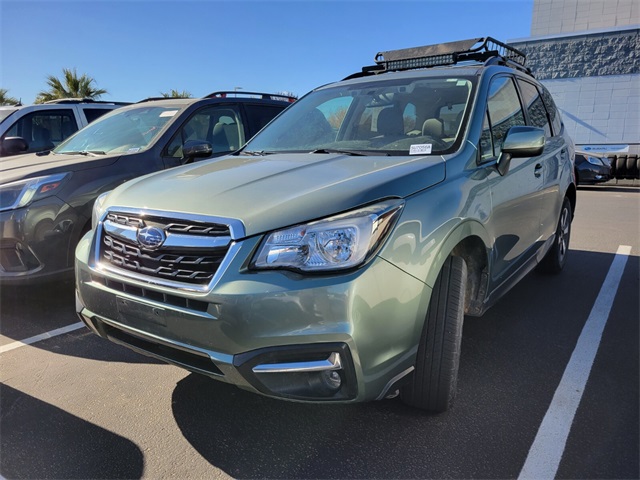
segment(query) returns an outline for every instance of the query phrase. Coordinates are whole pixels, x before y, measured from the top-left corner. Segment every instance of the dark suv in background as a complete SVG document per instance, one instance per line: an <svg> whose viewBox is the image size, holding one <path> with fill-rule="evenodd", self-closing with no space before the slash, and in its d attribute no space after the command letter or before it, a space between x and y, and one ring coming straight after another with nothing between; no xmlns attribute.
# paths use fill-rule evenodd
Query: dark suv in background
<svg viewBox="0 0 640 480"><path fill-rule="evenodd" d="M38 104L24 106L20 105L0 107L0 157L51 150L75 132L84 127L101 116L118 107L130 104L125 102L98 101L89 99L61 99Z"/></svg>
<svg viewBox="0 0 640 480"><path fill-rule="evenodd" d="M72 273L74 248L81 236L90 229L93 202L99 194L112 189L125 181L139 176L201 159L214 157L237 150L251 137L292 102L293 98L269 94L246 92L214 92L206 97L197 99L149 99L114 111L105 115L78 132L50 152L16 156L0 161L0 284L22 284ZM167 188L162 195L172 196L171 188Z"/></svg>

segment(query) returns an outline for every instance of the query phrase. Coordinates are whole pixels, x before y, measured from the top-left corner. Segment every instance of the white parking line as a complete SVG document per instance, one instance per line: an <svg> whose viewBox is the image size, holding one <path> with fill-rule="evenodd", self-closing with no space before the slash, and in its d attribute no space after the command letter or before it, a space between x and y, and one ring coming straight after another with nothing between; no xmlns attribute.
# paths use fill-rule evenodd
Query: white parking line
<svg viewBox="0 0 640 480"><path fill-rule="evenodd" d="M43 333L20 341L16 341L6 345L0 347L0 354L4 353L11 350L24 346L28 345L47 339L73 331L83 327L85 323L79 322L77 323Z"/></svg>
<svg viewBox="0 0 640 480"><path fill-rule="evenodd" d="M518 479L554 479L557 472L576 411L581 400L602 336L628 257L631 252L631 246L619 246L616 254L591 312L586 322L548 410L540 426L527 458Z"/></svg>

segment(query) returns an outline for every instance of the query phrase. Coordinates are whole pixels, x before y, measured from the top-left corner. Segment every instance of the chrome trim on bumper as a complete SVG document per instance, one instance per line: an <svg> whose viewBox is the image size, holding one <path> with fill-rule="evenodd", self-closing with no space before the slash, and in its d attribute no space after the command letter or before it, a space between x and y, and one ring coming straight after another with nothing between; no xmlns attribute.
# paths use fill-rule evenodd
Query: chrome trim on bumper
<svg viewBox="0 0 640 480"><path fill-rule="evenodd" d="M340 354L334 351L326 360L319 361L301 362L256 365L252 370L255 373L287 373L310 372L314 372L338 370L342 369Z"/></svg>

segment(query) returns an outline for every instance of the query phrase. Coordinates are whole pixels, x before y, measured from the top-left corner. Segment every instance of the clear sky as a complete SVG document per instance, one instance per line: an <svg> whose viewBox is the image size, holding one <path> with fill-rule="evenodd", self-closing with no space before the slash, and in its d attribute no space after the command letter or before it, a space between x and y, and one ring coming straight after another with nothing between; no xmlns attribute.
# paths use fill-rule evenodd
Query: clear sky
<svg viewBox="0 0 640 480"><path fill-rule="evenodd" d="M478 37L491 36L504 41L529 36L534 0L377 0L298 0L290 1L202 0L198 1L152 0L105 1L95 0L58 1L0 0L0 87L25 104L32 103L38 93L47 89L46 76L62 77L62 68L76 68L78 74L86 74L96 80L95 87L108 90L103 100L135 101L175 89L188 92L197 97L219 90L242 89L246 91L291 92L299 96L320 85L339 80L373 62L376 52Z"/></svg>

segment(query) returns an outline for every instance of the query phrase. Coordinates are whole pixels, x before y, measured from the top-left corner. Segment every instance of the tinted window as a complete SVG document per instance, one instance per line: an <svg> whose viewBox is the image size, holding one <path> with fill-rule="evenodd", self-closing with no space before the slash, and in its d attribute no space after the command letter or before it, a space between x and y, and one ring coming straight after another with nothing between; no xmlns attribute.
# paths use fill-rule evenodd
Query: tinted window
<svg viewBox="0 0 640 480"><path fill-rule="evenodd" d="M489 91L488 108L489 119L494 151L495 156L499 155L506 134L511 127L517 125L525 125L524 116L514 83L510 77L500 77L492 79Z"/></svg>
<svg viewBox="0 0 640 480"><path fill-rule="evenodd" d="M553 134L557 136L560 132L562 127L562 121L559 113L557 109L554 101L551 95L543 85L541 88L542 95L542 99L548 111L551 122L553 129Z"/></svg>
<svg viewBox="0 0 640 480"><path fill-rule="evenodd" d="M89 108L83 110L88 123L92 122L101 116L110 111L109 109L93 109Z"/></svg>
<svg viewBox="0 0 640 480"><path fill-rule="evenodd" d="M5 137L16 136L23 137L29 146L28 152L34 152L52 149L73 133L79 129L72 111L66 110L46 110L48 111L36 112L26 115L19 120L6 132Z"/></svg>
<svg viewBox="0 0 640 480"><path fill-rule="evenodd" d="M518 81L523 99L523 102L526 107L529 119L532 126L543 128L546 136L551 136L551 129L546 110L539 93L536 87L531 83L518 79Z"/></svg>
<svg viewBox="0 0 640 480"><path fill-rule="evenodd" d="M253 135L260 130L279 113L285 108L283 107L268 105L261 105L245 104L245 110L247 113L247 119L249 126L250 134Z"/></svg>

